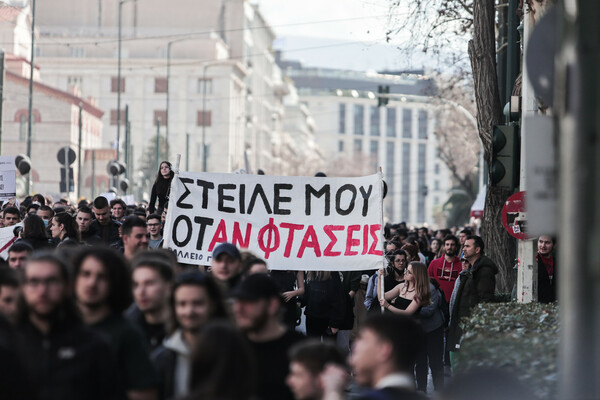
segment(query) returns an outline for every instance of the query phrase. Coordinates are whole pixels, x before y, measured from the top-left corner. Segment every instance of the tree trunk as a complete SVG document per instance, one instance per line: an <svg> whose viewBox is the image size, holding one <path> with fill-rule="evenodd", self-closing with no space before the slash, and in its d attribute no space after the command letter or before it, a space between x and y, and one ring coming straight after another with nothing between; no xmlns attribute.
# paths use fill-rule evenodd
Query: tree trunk
<svg viewBox="0 0 600 400"><path fill-rule="evenodd" d="M494 125L502 123L502 107L500 100L496 69L495 26L495 0L475 0L473 18L473 38L469 43L469 53L473 74L479 135L483 144L485 161L489 163L491 156L491 139ZM497 277L497 290L501 292L510 292L513 284L513 271L516 247L515 241L504 229L501 222L501 211L505 201L513 193L508 190L488 185L482 229L482 237L485 243L486 253L498 266L500 271Z"/></svg>

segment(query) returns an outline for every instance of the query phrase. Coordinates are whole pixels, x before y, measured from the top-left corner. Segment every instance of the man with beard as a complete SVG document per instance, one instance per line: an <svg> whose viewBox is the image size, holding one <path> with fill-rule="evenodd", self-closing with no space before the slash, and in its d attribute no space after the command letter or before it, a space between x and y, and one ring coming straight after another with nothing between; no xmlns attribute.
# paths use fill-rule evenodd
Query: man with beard
<svg viewBox="0 0 600 400"><path fill-rule="evenodd" d="M150 361L148 351L142 333L122 316L123 311L131 304L131 280L128 268L125 261L121 255L110 249L98 247L87 247L75 257L73 262L75 282L75 296L79 310L85 324L102 336L111 346L112 351L117 360L117 371L120 379L119 386L128 393L122 399L137 400L155 400L157 396L157 390L158 384L155 371Z"/></svg>
<svg viewBox="0 0 600 400"><path fill-rule="evenodd" d="M209 276L196 271L183 273L176 279L171 296L171 334L164 342L151 356L158 371L162 398L166 399L175 398L186 395L189 391L190 358L193 347L201 330L209 321L227 317L220 290L214 280Z"/></svg>
<svg viewBox="0 0 600 400"><path fill-rule="evenodd" d="M285 382L289 369L288 352L291 346L305 337L299 333L288 329L280 320L280 313L282 301L278 288L274 281L267 274L255 274L249 276L238 285L233 292L234 301L233 312L238 328L245 333L253 349L257 360L258 384L257 397L263 400L292 400L293 396Z"/></svg>
<svg viewBox="0 0 600 400"><path fill-rule="evenodd" d="M42 253L31 256L23 272L22 295L24 307L19 311L17 327L17 352L23 365L26 377L25 388L33 393L23 398L74 400L79 399L120 399L124 394L119 387L115 361L108 345L97 334L82 326L70 297L67 266L62 260L49 253Z"/></svg>
<svg viewBox="0 0 600 400"><path fill-rule="evenodd" d="M538 302L548 303L556 301L556 288L557 266L556 258L553 253L556 245L556 241L553 237L546 235L541 235L538 240L538 252L537 256L538 268Z"/></svg>
<svg viewBox="0 0 600 400"><path fill-rule="evenodd" d="M459 286L457 285L451 299L450 322L448 329L447 344L447 349L450 350L450 360L452 365L455 352L460 351L460 343L462 334L461 321L462 318L470 315L471 308L480 302L489 302L494 300L495 288L495 276L498 272L498 268L492 260L484 255L484 243L481 237L474 235L467 236L463 247L464 255L468 268L460 272Z"/></svg>
<svg viewBox="0 0 600 400"><path fill-rule="evenodd" d="M439 283L440 287L444 293L447 302L449 302L453 291L456 280L462 269L460 259L457 255L459 250L459 241L456 236L449 235L444 238L443 244L444 246L444 256L434 260L430 264L428 268L428 275L433 278Z"/></svg>

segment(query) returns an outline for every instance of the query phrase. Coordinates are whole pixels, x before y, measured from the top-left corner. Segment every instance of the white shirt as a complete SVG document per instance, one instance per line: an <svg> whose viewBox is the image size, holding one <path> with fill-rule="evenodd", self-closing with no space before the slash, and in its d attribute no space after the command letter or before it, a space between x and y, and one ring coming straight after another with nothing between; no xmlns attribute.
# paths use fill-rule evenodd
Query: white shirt
<svg viewBox="0 0 600 400"><path fill-rule="evenodd" d="M414 376L407 373L401 373L397 372L386 376L379 380L375 386L376 389L380 389L388 387L401 388L406 388L411 390L415 390Z"/></svg>

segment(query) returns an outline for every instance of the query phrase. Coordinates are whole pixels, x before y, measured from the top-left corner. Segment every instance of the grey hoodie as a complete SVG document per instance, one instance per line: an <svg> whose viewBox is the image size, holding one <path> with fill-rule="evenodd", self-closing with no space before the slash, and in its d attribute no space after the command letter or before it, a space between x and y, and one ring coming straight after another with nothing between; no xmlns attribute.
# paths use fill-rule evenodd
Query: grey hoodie
<svg viewBox="0 0 600 400"><path fill-rule="evenodd" d="M177 397L188 394L189 390L190 357L191 351L183 339L182 332L181 330L177 330L169 337L164 340L163 345L165 348L171 350L177 354L175 371L174 392L175 397Z"/></svg>

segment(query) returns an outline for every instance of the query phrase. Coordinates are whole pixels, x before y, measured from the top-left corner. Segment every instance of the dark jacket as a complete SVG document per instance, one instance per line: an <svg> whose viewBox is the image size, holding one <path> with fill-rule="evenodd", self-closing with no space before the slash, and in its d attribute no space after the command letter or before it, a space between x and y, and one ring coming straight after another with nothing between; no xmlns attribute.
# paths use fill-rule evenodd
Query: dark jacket
<svg viewBox="0 0 600 400"><path fill-rule="evenodd" d="M96 227L93 227L90 223L90 226L88 230L84 232L81 232L81 240L84 244L89 245L94 245L101 244L102 240L100 236L98 234Z"/></svg>
<svg viewBox="0 0 600 400"><path fill-rule="evenodd" d="M164 207L168 201L169 197L170 187L170 181L166 186L161 188L155 182L152 188L151 193L150 201L148 207L149 213L153 213L158 210L161 213ZM158 198L158 208L155 208L156 201Z"/></svg>
<svg viewBox="0 0 600 400"><path fill-rule="evenodd" d="M25 237L27 238L22 238L18 239L15 243L23 242L28 244L32 246L34 250L47 249L51 249L55 247L54 243L52 242L47 238L43 238Z"/></svg>
<svg viewBox="0 0 600 400"><path fill-rule="evenodd" d="M27 320L17 328L17 351L24 368L28 386L36 395L35 399L41 400L45 399L78 400L96 399L100 400L121 398L125 396L118 383L116 364L109 345L96 334L76 322L64 321L55 324L48 335L43 334Z"/></svg>
<svg viewBox="0 0 600 400"><path fill-rule="evenodd" d="M430 304L420 308L417 317L421 323L423 330L427 333L431 332L440 327L444 324L444 319L441 307L441 293L434 285L430 283L430 287L431 295Z"/></svg>
<svg viewBox="0 0 600 400"><path fill-rule="evenodd" d="M381 389L370 390L362 394L358 399L361 400L425 400L428 398L421 393L416 391L403 388L386 387Z"/></svg>
<svg viewBox="0 0 600 400"><path fill-rule="evenodd" d="M120 241L119 230L120 224L117 222L111 219L107 227L101 226L97 220L92 221L90 228L96 231L99 236L104 244L109 246L116 242Z"/></svg>
<svg viewBox="0 0 600 400"><path fill-rule="evenodd" d="M553 274L552 279L548 274L546 266L541 258L538 253L537 257L538 267L538 301L544 303L550 303L556 301L557 264L557 259L553 256L554 261L553 266Z"/></svg>
<svg viewBox="0 0 600 400"><path fill-rule="evenodd" d="M498 272L498 268L491 259L486 256L481 256L469 270L462 271L460 275L460 280L455 301L452 310L450 310L450 322L447 341L447 348L451 351L458 351L462 332L460 325L460 319L469 315L472 307L481 302L489 302L494 300L495 288L495 276Z"/></svg>
<svg viewBox="0 0 600 400"><path fill-rule="evenodd" d="M354 306L354 298L349 297L349 292L352 291L357 292L360 285L361 275L360 271L346 271L341 273L342 277L342 297L343 303L342 307L343 313L343 317L339 329L344 330L351 330L354 325L354 314L353 310Z"/></svg>
<svg viewBox="0 0 600 400"><path fill-rule="evenodd" d="M330 328L339 328L343 322L343 291L338 272L331 272L331 279L323 280L318 280L314 279L308 280L305 286L305 294L304 296L306 305L305 312L306 316L316 318L328 319Z"/></svg>

